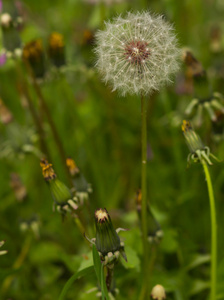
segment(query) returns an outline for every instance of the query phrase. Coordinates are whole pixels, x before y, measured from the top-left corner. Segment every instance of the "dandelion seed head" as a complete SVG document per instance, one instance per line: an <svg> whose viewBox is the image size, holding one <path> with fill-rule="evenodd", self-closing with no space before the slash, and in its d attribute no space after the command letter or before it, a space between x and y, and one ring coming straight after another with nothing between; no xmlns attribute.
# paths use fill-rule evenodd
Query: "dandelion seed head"
<svg viewBox="0 0 224 300"><path fill-rule="evenodd" d="M96 36L97 45L95 51L97 58L96 66L101 74L104 81L110 83L114 90L118 90L123 95L128 94L149 94L154 90L159 90L162 86L171 82L172 76L176 73L179 68L179 63L180 51L177 45L177 40L172 25L165 21L162 16L158 16L152 15L148 12L139 13L135 14L130 12L123 18L120 15L110 22L105 23L106 27L104 31L99 31Z"/></svg>

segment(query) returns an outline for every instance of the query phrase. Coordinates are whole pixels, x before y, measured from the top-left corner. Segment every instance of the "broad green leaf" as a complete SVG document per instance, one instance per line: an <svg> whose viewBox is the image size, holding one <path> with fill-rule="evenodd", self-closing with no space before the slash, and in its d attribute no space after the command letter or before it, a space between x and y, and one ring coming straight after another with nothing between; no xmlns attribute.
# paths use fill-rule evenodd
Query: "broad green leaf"
<svg viewBox="0 0 224 300"><path fill-rule="evenodd" d="M210 287L210 282L208 281L204 281L199 279L195 279L193 283L193 286L191 290L190 291L190 295L195 295L201 292L206 289L209 289Z"/></svg>
<svg viewBox="0 0 224 300"><path fill-rule="evenodd" d="M75 280L88 274L92 272L93 270L93 266L91 266L76 273L71 277L70 278L66 283L64 286L62 291L58 299L58 300L62 300L65 299L65 296L68 290L74 282Z"/></svg>
<svg viewBox="0 0 224 300"><path fill-rule="evenodd" d="M201 265L202 264L210 262L210 257L211 259L210 255L195 255L191 262L187 267L187 270L190 270L195 268L196 267Z"/></svg>
<svg viewBox="0 0 224 300"><path fill-rule="evenodd" d="M41 242L34 247L31 248L30 253L30 259L33 264L37 264L37 265L51 261L60 260L61 260L61 256L64 251L63 250L61 246L56 243L49 241L43 241L45 242Z"/></svg>
<svg viewBox="0 0 224 300"><path fill-rule="evenodd" d="M89 252L89 253L83 256L82 259L81 263L79 267L78 271L80 271L88 267L93 266L93 257L91 252ZM80 257L79 258L80 260Z"/></svg>
<svg viewBox="0 0 224 300"><path fill-rule="evenodd" d="M164 227L164 235L162 240L160 244L160 248L165 252L167 253L171 253L175 252L178 248L177 235L177 231L174 229L170 229L172 228L166 229Z"/></svg>
<svg viewBox="0 0 224 300"><path fill-rule="evenodd" d="M120 260L124 267L128 269L131 268L136 268L137 270L137 272L140 268L140 260L135 250L129 246L125 246L125 252L128 260L126 263L121 257L121 260Z"/></svg>

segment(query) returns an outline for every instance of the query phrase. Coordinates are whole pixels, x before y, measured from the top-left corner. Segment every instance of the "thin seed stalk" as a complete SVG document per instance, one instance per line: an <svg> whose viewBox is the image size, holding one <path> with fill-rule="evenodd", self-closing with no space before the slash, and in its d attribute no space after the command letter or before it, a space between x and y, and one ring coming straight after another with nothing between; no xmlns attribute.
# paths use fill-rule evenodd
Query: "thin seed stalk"
<svg viewBox="0 0 224 300"><path fill-rule="evenodd" d="M203 160L201 162L204 170L206 179L209 197L210 204L211 224L211 296L210 300L216 300L216 285L217 265L217 226L216 215L215 202L213 188L209 171L207 163Z"/></svg>
<svg viewBox="0 0 224 300"><path fill-rule="evenodd" d="M142 289L147 298L148 290L148 252L147 229L147 103L146 99L142 94L141 99L141 144L142 148L141 167L141 190L142 194L141 213L142 238L143 250L143 289Z"/></svg>

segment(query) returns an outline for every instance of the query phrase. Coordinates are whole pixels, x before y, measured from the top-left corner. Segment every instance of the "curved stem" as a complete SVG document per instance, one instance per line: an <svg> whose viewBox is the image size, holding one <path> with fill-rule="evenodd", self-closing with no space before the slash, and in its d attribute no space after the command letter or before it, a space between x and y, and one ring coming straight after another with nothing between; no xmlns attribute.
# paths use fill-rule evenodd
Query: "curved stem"
<svg viewBox="0 0 224 300"><path fill-rule="evenodd" d="M145 299L147 298L148 290L148 275L147 277L148 271L148 252L147 229L147 103L146 99L142 94L141 99L141 144L142 148L141 167L141 190L142 194L141 213L142 238L143 250L143 263L142 267L143 271L143 285L141 294L144 300Z"/></svg>
<svg viewBox="0 0 224 300"><path fill-rule="evenodd" d="M213 188L209 171L207 163L203 160L201 162L204 170L206 179L209 197L210 204L211 222L211 300L216 300L216 284L217 264L217 228L216 215L215 202Z"/></svg>

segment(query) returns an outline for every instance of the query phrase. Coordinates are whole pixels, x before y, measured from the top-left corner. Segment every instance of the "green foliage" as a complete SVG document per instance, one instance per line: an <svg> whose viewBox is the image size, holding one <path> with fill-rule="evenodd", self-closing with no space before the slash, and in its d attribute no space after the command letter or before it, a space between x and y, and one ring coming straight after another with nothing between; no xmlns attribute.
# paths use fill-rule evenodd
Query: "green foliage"
<svg viewBox="0 0 224 300"><path fill-rule="evenodd" d="M0 299L29 300L81 299L95 300L99 291L108 300L103 267L95 247L91 250L83 236L84 231L89 238L95 238L94 211L100 207L108 209L115 228L121 227L129 230L118 234L125 245L127 263L120 257L115 267L115 288L120 292L113 296L118 300L130 299L137 300L141 289L142 250L140 224L136 210L135 195L140 185L141 132L140 127L141 110L139 97L121 98L107 86L103 84L94 66L95 58L93 51L95 31L103 28L104 21L128 10L135 11L148 9L153 12L166 15L166 19L173 23L176 29L180 47L189 47L207 71L210 90L224 94L223 74L224 66L222 33L224 29L223 17L224 9L222 1L186 1L163 0L142 1L132 0L103 6L79 0L55 1L35 1L25 0L18 3L24 22L19 28L18 33L24 45L36 38L42 38L47 72L45 78L37 82L48 107L67 157L72 157L94 192L88 194L88 199L76 212L60 214L56 208L52 211L53 201L50 190L43 178L39 160L43 157L39 132L28 105L25 89L29 95L43 128L45 141L50 154L46 159L52 164L59 179L68 187L72 187L60 155L47 117L40 102L30 76L21 59L8 59L6 64L0 66L0 98L11 113L13 119L7 123L2 120L2 110L0 105L0 241L6 240L0 250L8 250L7 254L0 256ZM204 174L200 164L193 164L187 169L188 152L181 130L181 124L187 107L194 97L190 82L186 80L186 66L182 65L181 69L172 86L152 95L147 104L148 108L148 203L163 232L163 238L159 244L150 244L149 269L149 289L159 283L166 289L167 299L182 300L209 300L210 276L210 218L208 194ZM224 172L221 163L215 163L209 168L214 186L218 223L218 258L217 299L224 300L224 259L223 254L224 242L222 230L224 226L223 193L224 187ZM224 151L223 135L224 131L223 115L221 111L217 122L211 121L209 115L204 112L202 124L197 129L197 133L215 156L222 160ZM60 69L53 68L47 56L48 38L54 30L63 34L65 41L66 65ZM19 175L16 190L11 173ZM2 33L0 29L0 56L3 48ZM195 115L189 117L193 123Z"/></svg>

